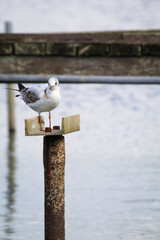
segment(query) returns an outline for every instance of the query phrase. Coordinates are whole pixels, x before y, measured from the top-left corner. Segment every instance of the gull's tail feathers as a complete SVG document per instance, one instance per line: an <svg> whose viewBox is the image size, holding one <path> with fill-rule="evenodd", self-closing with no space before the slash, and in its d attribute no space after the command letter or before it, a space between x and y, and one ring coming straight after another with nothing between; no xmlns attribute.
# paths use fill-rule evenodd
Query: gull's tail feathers
<svg viewBox="0 0 160 240"><path fill-rule="evenodd" d="M18 83L19 91L20 91L26 87L21 83Z"/></svg>
<svg viewBox="0 0 160 240"><path fill-rule="evenodd" d="M17 91L20 92L20 90L11 88L5 88L13 91ZM15 95L15 97L19 97L21 95Z"/></svg>
<svg viewBox="0 0 160 240"><path fill-rule="evenodd" d="M17 89L9 88L5 88L7 89L15 91L19 91L18 92L20 91Z"/></svg>
<svg viewBox="0 0 160 240"><path fill-rule="evenodd" d="M20 92L22 92L20 91L26 87L21 83L18 83L18 88L20 89L7 88L6 89L12 90Z"/></svg>
<svg viewBox="0 0 160 240"><path fill-rule="evenodd" d="M21 92L21 90L25 88L23 84L19 83L18 84L18 88L20 89L7 88L5 88L11 90ZM22 95L19 94L17 95L14 96L16 97L20 97Z"/></svg>

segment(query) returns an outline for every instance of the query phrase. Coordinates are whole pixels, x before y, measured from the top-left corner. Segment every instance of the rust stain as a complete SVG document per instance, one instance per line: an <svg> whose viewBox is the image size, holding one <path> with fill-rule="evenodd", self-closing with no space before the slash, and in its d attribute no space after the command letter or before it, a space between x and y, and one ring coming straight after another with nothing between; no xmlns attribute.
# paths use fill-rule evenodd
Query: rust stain
<svg viewBox="0 0 160 240"><path fill-rule="evenodd" d="M64 225L65 221L64 211L65 207L65 195L64 191L65 186L64 182L65 166L65 155L64 136L44 136L44 160L45 182L45 240L49 240L53 239L60 240L64 240L65 234L65 229ZM51 159L49 164L48 157Z"/></svg>

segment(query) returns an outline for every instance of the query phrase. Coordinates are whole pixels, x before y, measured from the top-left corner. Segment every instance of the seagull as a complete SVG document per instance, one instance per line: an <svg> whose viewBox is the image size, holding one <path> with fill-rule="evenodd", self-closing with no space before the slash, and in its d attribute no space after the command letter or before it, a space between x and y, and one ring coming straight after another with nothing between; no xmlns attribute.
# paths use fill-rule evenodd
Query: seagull
<svg viewBox="0 0 160 240"><path fill-rule="evenodd" d="M51 115L50 111L51 111L56 108L59 104L61 99L61 95L60 90L59 83L58 79L52 77L48 80L48 84L44 84L33 86L28 88L23 85L22 83L18 83L19 93L21 93L15 96L18 97L24 101L31 109L35 111L39 114L40 130L43 131L41 124L40 117L41 112L49 112L49 128L51 128Z"/></svg>

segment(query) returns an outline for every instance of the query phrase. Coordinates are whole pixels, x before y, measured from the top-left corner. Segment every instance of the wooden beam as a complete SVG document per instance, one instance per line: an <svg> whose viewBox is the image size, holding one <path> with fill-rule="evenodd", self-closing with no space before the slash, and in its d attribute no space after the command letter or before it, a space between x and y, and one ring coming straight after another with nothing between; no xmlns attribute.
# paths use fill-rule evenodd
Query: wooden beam
<svg viewBox="0 0 160 240"><path fill-rule="evenodd" d="M44 130L45 131L41 131L40 128L40 122L39 117L35 117L30 119L25 119L25 136L43 136L41 135L48 136L55 136L62 135L78 131L80 130L80 115L78 114L76 115L65 117L62 118L61 129L59 126L59 130L54 130L52 127L49 132ZM44 117L41 116L41 118L42 128L45 129Z"/></svg>
<svg viewBox="0 0 160 240"><path fill-rule="evenodd" d="M111 75L116 76L120 75L127 76L160 76L160 30L155 31L134 31L114 32L80 33L54 34L0 34L0 74L27 74L74 75Z"/></svg>
<svg viewBox="0 0 160 240"><path fill-rule="evenodd" d="M0 74L38 74L59 75L63 74L68 75L91 75L126 76L160 76L160 59L157 57L128 57L130 58L124 57L115 58L111 57L109 58L103 57L81 57L77 58L69 57L65 58L61 57L23 57L21 56L17 57L13 56L11 57L0 57Z"/></svg>
<svg viewBox="0 0 160 240"><path fill-rule="evenodd" d="M45 43L43 42L63 43L115 43L136 43L134 44L141 43L159 43L158 39L160 38L160 30L150 30L152 31L146 30L148 31L129 31L97 32L87 32L69 33L65 33L43 34L0 34L0 42L32 42L38 42Z"/></svg>

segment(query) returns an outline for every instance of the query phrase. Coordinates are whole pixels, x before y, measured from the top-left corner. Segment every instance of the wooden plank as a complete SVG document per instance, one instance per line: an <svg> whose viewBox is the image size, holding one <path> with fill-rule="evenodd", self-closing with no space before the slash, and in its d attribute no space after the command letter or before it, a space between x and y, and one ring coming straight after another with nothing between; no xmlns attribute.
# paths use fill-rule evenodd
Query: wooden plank
<svg viewBox="0 0 160 240"><path fill-rule="evenodd" d="M68 42L69 43L159 43L160 35L160 30L154 30L150 31L130 31L98 32L94 32L72 33L65 33L43 34L0 34L0 42L41 42L64 43Z"/></svg>
<svg viewBox="0 0 160 240"><path fill-rule="evenodd" d="M51 130L50 132L42 131L40 131L40 128L39 117L29 118L31 119L25 119L25 136L55 136L62 135L74 132L80 130L80 115L72 115L74 116L63 117L62 120L61 126L60 130L56 130L52 129ZM45 126L44 117L41 116L41 118L42 128L45 129Z"/></svg>
<svg viewBox="0 0 160 240"><path fill-rule="evenodd" d="M125 76L160 76L160 61L158 57L121 57L117 58L109 57L108 58L104 57L81 57L77 58L71 57L45 57L47 56L39 57L23 57L21 56L17 57L13 56L11 57L8 56L4 57L0 57L0 74L37 74L60 75L88 75Z"/></svg>
<svg viewBox="0 0 160 240"><path fill-rule="evenodd" d="M36 74L59 75L95 75L118 76L160 76L160 30L154 31L130 31L108 32L73 33L41 34L0 34L0 74Z"/></svg>
<svg viewBox="0 0 160 240"><path fill-rule="evenodd" d="M64 134L66 134L72 132L79 131L80 129L80 115L74 115L74 116L62 118L62 130Z"/></svg>
<svg viewBox="0 0 160 240"><path fill-rule="evenodd" d="M76 58L83 57L133 57L155 56L160 57L160 43L148 43L136 44L135 42L129 43L86 43L41 43L37 42L29 43L20 42L10 43L2 42L0 45L0 56L23 56L25 57L32 56L30 57L43 56L51 57L49 56L60 57L72 57ZM25 58L22 60L25 61Z"/></svg>
<svg viewBox="0 0 160 240"><path fill-rule="evenodd" d="M35 135L39 135L39 134L41 135L40 127L40 123L39 118L38 116L33 118L27 119L25 119L25 134L26 136L30 136L30 134L34 134L35 132ZM44 117L42 116L40 117L41 119L41 124L43 129L45 128Z"/></svg>

